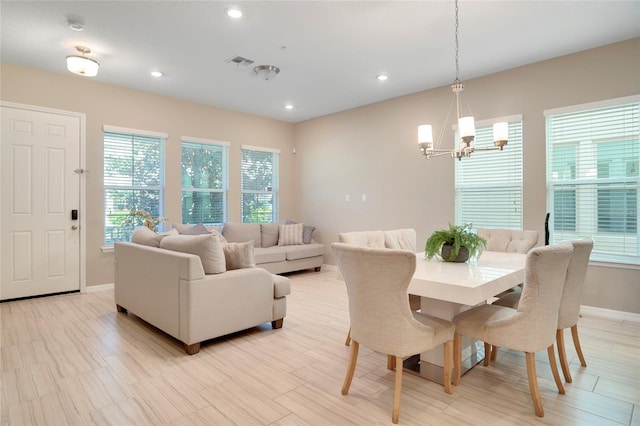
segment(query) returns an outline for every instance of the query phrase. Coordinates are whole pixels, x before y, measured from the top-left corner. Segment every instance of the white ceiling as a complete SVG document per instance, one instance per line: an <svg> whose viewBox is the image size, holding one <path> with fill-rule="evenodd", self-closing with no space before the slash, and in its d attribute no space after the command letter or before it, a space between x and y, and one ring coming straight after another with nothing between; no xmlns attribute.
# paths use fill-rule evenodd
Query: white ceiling
<svg viewBox="0 0 640 426"><path fill-rule="evenodd" d="M455 78L454 33L454 1L449 1L126 1L0 1L2 61L66 74L65 56L75 53L75 45L91 47L91 57L101 62L98 81L291 122L298 122L411 93L451 84ZM640 1L461 1L459 5L460 79L464 80L640 36ZM281 68L280 74L270 82L252 76L251 68L227 63L229 59L238 55L255 61L254 65L269 64ZM246 15L238 21L231 21L224 13L230 5L239 5ZM84 22L84 30L79 32L69 29L69 18ZM160 70L166 75L159 79L150 77L150 70ZM380 72L389 75L388 81L380 82L375 78ZM287 103L294 105L294 110L284 110Z"/></svg>

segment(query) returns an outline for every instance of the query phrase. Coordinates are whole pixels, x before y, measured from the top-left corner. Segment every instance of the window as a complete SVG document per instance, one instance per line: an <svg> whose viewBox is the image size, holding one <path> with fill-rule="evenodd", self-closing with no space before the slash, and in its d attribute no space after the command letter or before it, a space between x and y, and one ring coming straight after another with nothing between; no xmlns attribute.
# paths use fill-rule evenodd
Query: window
<svg viewBox="0 0 640 426"><path fill-rule="evenodd" d="M164 147L166 134L104 126L104 246L112 246L115 241L129 241L134 227L142 225L142 218L130 214L136 210L148 211L154 219L164 215Z"/></svg>
<svg viewBox="0 0 640 426"><path fill-rule="evenodd" d="M242 201L241 212L242 222L261 223L278 222L279 163L279 151L262 148L243 146L242 151L241 176Z"/></svg>
<svg viewBox="0 0 640 426"><path fill-rule="evenodd" d="M547 167L548 207L551 214L551 242L592 236L595 242L592 259L636 264L640 263L638 223L638 197L640 146L640 95L609 101L554 110L545 112L547 132Z"/></svg>
<svg viewBox="0 0 640 426"><path fill-rule="evenodd" d="M469 157L455 162L455 216L457 224L472 223L474 228L495 228L522 229L522 174L523 149L522 132L522 117L518 115L487 121L480 121L476 125L475 147L493 147L493 122L507 121L509 126L509 140L503 151L476 151Z"/></svg>
<svg viewBox="0 0 640 426"><path fill-rule="evenodd" d="M201 223L209 225L221 225L227 221L228 179L228 143L224 142L210 141L194 138L182 138L182 147L181 177L182 185L182 223L194 224Z"/></svg>

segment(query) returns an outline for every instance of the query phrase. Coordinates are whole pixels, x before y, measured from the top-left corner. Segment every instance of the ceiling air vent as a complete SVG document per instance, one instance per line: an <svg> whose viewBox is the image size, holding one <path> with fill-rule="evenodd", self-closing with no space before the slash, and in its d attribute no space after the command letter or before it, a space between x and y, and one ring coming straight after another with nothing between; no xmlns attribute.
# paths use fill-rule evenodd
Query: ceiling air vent
<svg viewBox="0 0 640 426"><path fill-rule="evenodd" d="M226 60L227 63L236 64L234 65L240 66L247 67L254 63L254 61L243 57L241 56L236 56Z"/></svg>

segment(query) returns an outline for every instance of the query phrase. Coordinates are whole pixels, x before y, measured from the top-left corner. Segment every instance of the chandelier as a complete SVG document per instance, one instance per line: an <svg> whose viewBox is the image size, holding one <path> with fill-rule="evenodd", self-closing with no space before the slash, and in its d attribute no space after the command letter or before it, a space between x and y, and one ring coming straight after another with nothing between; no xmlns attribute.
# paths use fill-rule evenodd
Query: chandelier
<svg viewBox="0 0 640 426"><path fill-rule="evenodd" d="M433 139L432 126L428 124L418 126L418 143L420 151L427 159L434 157L445 155L449 155L453 158L460 160L464 157L470 157L474 151L498 150L502 151L508 140L508 122L493 123L493 131L494 147L475 147L475 125L473 116L469 116L461 117L461 93L464 89L464 85L459 78L459 48L458 29L459 25L458 12L458 0L455 0L455 55L456 77L451 87L454 95L456 106L457 127L460 137L459 149L441 149L440 145L444 131L444 127L435 146Z"/></svg>

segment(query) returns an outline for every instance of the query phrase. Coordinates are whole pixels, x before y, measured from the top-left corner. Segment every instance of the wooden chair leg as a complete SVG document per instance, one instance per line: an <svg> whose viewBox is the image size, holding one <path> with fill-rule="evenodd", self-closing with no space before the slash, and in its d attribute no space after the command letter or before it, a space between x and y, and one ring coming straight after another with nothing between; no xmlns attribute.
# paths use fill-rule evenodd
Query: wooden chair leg
<svg viewBox="0 0 640 426"><path fill-rule="evenodd" d="M587 365L581 349L578 332L577 325L577 324L571 327L571 331L575 349L579 358L581 365L581 366L586 367Z"/></svg>
<svg viewBox="0 0 640 426"><path fill-rule="evenodd" d="M548 353L549 361L553 376L557 387L560 394L565 394L565 390L561 380L559 374L555 357L554 348L553 344L547 348Z"/></svg>
<svg viewBox="0 0 640 426"><path fill-rule="evenodd" d="M399 420L400 403L402 383L403 365L403 361L402 357L396 357L396 366L395 383L394 396L392 418L392 423L397 424Z"/></svg>
<svg viewBox="0 0 640 426"><path fill-rule="evenodd" d="M343 386L341 391L342 395L347 395L352 381L356 366L357 362L359 348L359 344L357 341L353 341L348 369Z"/></svg>
<svg viewBox="0 0 640 426"><path fill-rule="evenodd" d="M544 417L544 412L540 396L537 380L536 368L535 363L535 352L526 352L526 360L528 379L529 387L535 410L537 416Z"/></svg>
<svg viewBox="0 0 640 426"><path fill-rule="evenodd" d="M485 342L484 343L484 362L483 364L485 367L490 365L491 355L492 350L491 349L492 346L489 343Z"/></svg>
<svg viewBox="0 0 640 426"><path fill-rule="evenodd" d="M391 355L387 355L387 368L388 370L392 370L395 368L396 362L395 356Z"/></svg>
<svg viewBox="0 0 640 426"><path fill-rule="evenodd" d="M453 362L454 366L453 375L453 385L457 386L459 383L461 375L461 366L462 349L461 345L462 341L462 335L456 333L454 334L453 349Z"/></svg>
<svg viewBox="0 0 640 426"><path fill-rule="evenodd" d="M443 371L443 377L444 389L447 394L452 394L451 379L451 373L453 357L453 341L448 341L444 343L443 350L444 354Z"/></svg>
<svg viewBox="0 0 640 426"><path fill-rule="evenodd" d="M350 334L351 328L349 328L348 334L346 339L345 342L345 346L349 346L351 342L351 338Z"/></svg>
<svg viewBox="0 0 640 426"><path fill-rule="evenodd" d="M567 361L565 348L564 341L564 330L557 329L556 334L556 343L558 350L558 354L564 378L567 383L571 383L572 379Z"/></svg>
<svg viewBox="0 0 640 426"><path fill-rule="evenodd" d="M498 346L492 345L491 356L491 361L492 361L496 360L499 347Z"/></svg>

